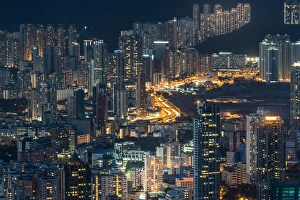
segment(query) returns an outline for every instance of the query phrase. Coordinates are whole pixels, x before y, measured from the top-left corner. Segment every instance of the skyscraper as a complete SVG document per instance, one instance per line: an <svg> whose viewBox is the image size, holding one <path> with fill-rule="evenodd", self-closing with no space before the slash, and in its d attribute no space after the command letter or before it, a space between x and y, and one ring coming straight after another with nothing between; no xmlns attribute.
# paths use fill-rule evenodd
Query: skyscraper
<svg viewBox="0 0 300 200"><path fill-rule="evenodd" d="M74 92L76 100L76 115L77 119L84 119L85 117L85 108L84 95L85 95L83 90L79 89L75 91Z"/></svg>
<svg viewBox="0 0 300 200"><path fill-rule="evenodd" d="M93 57L93 41L91 40L84 40L83 44L84 58L84 63L86 64L87 62L91 62L90 61Z"/></svg>
<svg viewBox="0 0 300 200"><path fill-rule="evenodd" d="M198 111L198 115L194 120L194 200L208 199L212 200L216 200L220 199L220 183L221 179L220 170L220 113L219 109L213 106L208 103L198 103L197 107Z"/></svg>
<svg viewBox="0 0 300 200"><path fill-rule="evenodd" d="M44 54L43 59L44 57L44 67L45 73L49 74L54 72L58 72L57 67L58 64L57 59L57 48L53 46L47 46L49 45L45 46Z"/></svg>
<svg viewBox="0 0 300 200"><path fill-rule="evenodd" d="M297 42L292 43L292 60L291 65L292 65L296 62L300 61L300 41L295 41Z"/></svg>
<svg viewBox="0 0 300 200"><path fill-rule="evenodd" d="M257 168L257 155L258 151L257 142L258 138L257 137L257 129L263 124L264 118L266 115L270 114L270 111L266 109L259 107L256 113L251 113L247 115L246 116L246 150L247 148L246 155L246 165L247 181L250 185L256 183L257 179L257 172L256 174Z"/></svg>
<svg viewBox="0 0 300 200"><path fill-rule="evenodd" d="M268 82L275 82L279 81L280 77L280 73L279 69L280 65L280 54L279 49L275 46L269 46L267 50L267 57L264 59L267 59L267 63L266 80Z"/></svg>
<svg viewBox="0 0 300 200"><path fill-rule="evenodd" d="M100 135L101 134L105 134L106 132L106 124L108 107L107 102L107 95L106 86L103 84L98 83L93 89L93 101L94 107L95 125L96 131L95 135L96 137Z"/></svg>
<svg viewBox="0 0 300 200"><path fill-rule="evenodd" d="M290 40L288 39L286 40L281 40L280 43L280 54L281 58L280 71L280 79L283 81L290 81L290 71L292 63L292 44Z"/></svg>
<svg viewBox="0 0 300 200"><path fill-rule="evenodd" d="M98 41L94 41L93 48L94 67L94 85L98 84L96 83L106 84L106 78L105 61L105 57L107 52L106 45L103 40L96 40Z"/></svg>
<svg viewBox="0 0 300 200"><path fill-rule="evenodd" d="M257 181L260 182L275 180L282 182L285 180L285 136L286 134L282 126L282 119L278 116L268 116L270 115L264 117L264 122L257 130L257 167L256 165L257 171Z"/></svg>
<svg viewBox="0 0 300 200"><path fill-rule="evenodd" d="M117 79L116 82L114 85L113 108L113 110L116 115L122 118L127 118L128 102L128 100L125 85L125 71L124 60L122 52L119 50L115 50L114 52L116 59L117 74L116 72Z"/></svg>
<svg viewBox="0 0 300 200"><path fill-rule="evenodd" d="M146 91L145 78L145 74L144 70L140 70L140 72L138 74L136 86L136 93L137 109L139 113L143 116L144 113L145 115L146 107Z"/></svg>
<svg viewBox="0 0 300 200"><path fill-rule="evenodd" d="M164 22L164 26L165 38L168 42L169 40L169 45L171 50L177 49L177 39L178 35L177 26L177 18L175 17L171 20L167 20L169 21ZM199 21L198 24L200 23Z"/></svg>
<svg viewBox="0 0 300 200"><path fill-rule="evenodd" d="M167 46L169 42L167 41L154 41L155 48L154 63L154 73L159 74L160 76L159 82L163 82L165 80L166 72L166 62L167 48L168 50Z"/></svg>
<svg viewBox="0 0 300 200"><path fill-rule="evenodd" d="M280 43L280 39L278 42L277 38L266 38L260 43L259 48L259 63L260 77L261 79L266 81L267 82L276 82L280 80L281 71L282 67L281 58ZM287 73L289 72L284 72Z"/></svg>
<svg viewBox="0 0 300 200"><path fill-rule="evenodd" d="M284 182L285 180L285 139L286 133L283 128L281 118L278 116L268 116L270 115L264 117L264 121L262 125L256 130L257 138L257 158L256 171L257 183L256 181L257 189L257 199L269 199L269 194L270 186L272 182Z"/></svg>
<svg viewBox="0 0 300 200"><path fill-rule="evenodd" d="M147 49L143 49L142 67L145 71L145 81L153 83L154 64L154 60L153 49L145 48Z"/></svg>
<svg viewBox="0 0 300 200"><path fill-rule="evenodd" d="M291 67L291 76L290 95L290 122L293 132L299 131L300 129L300 90L299 86L300 82L300 62L295 62Z"/></svg>

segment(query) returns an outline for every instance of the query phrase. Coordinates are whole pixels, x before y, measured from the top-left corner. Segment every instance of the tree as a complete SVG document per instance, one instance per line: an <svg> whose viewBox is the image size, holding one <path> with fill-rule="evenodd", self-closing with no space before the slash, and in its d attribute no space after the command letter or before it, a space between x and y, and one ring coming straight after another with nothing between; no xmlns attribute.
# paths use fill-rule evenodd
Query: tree
<svg viewBox="0 0 300 200"><path fill-rule="evenodd" d="M140 168L144 167L144 162L140 161L134 162L129 162L131 161L127 162L125 170L125 173L129 172L131 169L136 168Z"/></svg>

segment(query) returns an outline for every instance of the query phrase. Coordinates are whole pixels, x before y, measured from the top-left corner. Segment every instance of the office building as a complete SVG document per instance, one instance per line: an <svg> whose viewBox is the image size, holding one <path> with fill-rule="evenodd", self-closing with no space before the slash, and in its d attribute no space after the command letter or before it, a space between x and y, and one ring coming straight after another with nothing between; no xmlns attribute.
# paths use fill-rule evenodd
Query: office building
<svg viewBox="0 0 300 200"><path fill-rule="evenodd" d="M77 199L90 200L91 198L91 172L88 164L83 162L78 156L75 152L65 166L64 169L65 175L64 173L65 179L65 200L73 200Z"/></svg>
<svg viewBox="0 0 300 200"><path fill-rule="evenodd" d="M220 184L221 180L220 167L220 113L219 109L213 106L208 103L198 103L197 108L198 112L197 116L194 120L194 186L194 200L208 199L215 200L220 199Z"/></svg>
<svg viewBox="0 0 300 200"><path fill-rule="evenodd" d="M136 86L136 99L137 111L143 116L146 112L147 107L146 100L146 89L145 74L144 70L141 70L138 74Z"/></svg>
<svg viewBox="0 0 300 200"><path fill-rule="evenodd" d="M107 53L107 49L106 45L103 40L97 40L99 41L94 41L93 47L93 51L94 69L94 83L92 84L96 85L97 83L106 84L106 72L105 61L105 57ZM88 48L87 46L86 48Z"/></svg>
<svg viewBox="0 0 300 200"><path fill-rule="evenodd" d="M154 61L154 73L159 75L159 82L154 84L157 84L161 82L164 82L166 77L166 62L167 50L167 46L169 42L167 41L154 41L155 48Z"/></svg>
<svg viewBox="0 0 300 200"><path fill-rule="evenodd" d="M70 49L71 45L75 42L77 42L77 30L75 26L76 25L71 24L68 26L67 33L67 55L70 55Z"/></svg>
<svg viewBox="0 0 300 200"><path fill-rule="evenodd" d="M117 79L115 85L114 83L113 109L114 113L118 116L124 119L128 118L127 117L128 109L128 99L126 90L125 85L125 69L123 56L121 51L117 50L113 52L115 53L116 59L117 75L116 73Z"/></svg>
<svg viewBox="0 0 300 200"><path fill-rule="evenodd" d="M84 62L86 65L89 61L90 62L91 59L93 59L93 40L84 40L83 43L83 48L84 58Z"/></svg>
<svg viewBox="0 0 300 200"><path fill-rule="evenodd" d="M107 105L107 94L105 85L101 84L97 84L93 89L93 105L94 113L95 119L94 117L95 123L96 132L95 135L96 137L100 135L101 134L106 134L106 124L108 108Z"/></svg>
<svg viewBox="0 0 300 200"><path fill-rule="evenodd" d="M145 82L148 82L153 83L154 66L154 58L153 49L145 48L147 49L143 49L142 64L142 68L144 69L145 75Z"/></svg>
<svg viewBox="0 0 300 200"><path fill-rule="evenodd" d="M300 62L295 62L291 67L291 75L290 94L290 124L294 133L300 130L300 88L298 87L300 83Z"/></svg>
<svg viewBox="0 0 300 200"><path fill-rule="evenodd" d="M84 119L85 117L85 100L84 102L85 95L83 90L80 89L75 91L74 92L76 100L76 118L79 119Z"/></svg>

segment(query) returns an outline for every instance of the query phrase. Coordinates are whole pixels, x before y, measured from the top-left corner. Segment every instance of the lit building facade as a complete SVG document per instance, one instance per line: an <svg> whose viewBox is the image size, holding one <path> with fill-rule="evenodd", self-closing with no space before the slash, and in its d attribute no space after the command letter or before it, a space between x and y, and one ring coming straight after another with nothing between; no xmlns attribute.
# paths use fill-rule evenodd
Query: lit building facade
<svg viewBox="0 0 300 200"><path fill-rule="evenodd" d="M291 25L298 25L300 22L300 12L299 8L300 6L298 1L296 0L285 0L283 8L283 10L284 18L283 16L284 24Z"/></svg>
<svg viewBox="0 0 300 200"><path fill-rule="evenodd" d="M292 128L294 132L298 131L300 128L300 90L299 86L300 82L300 62L295 62L291 67L291 72L290 99L290 123Z"/></svg>
<svg viewBox="0 0 300 200"><path fill-rule="evenodd" d="M144 187L144 191L147 192L158 192L162 190L163 178L163 168L162 157L161 157L151 156L153 157L148 157L145 159L144 166L145 172Z"/></svg>
<svg viewBox="0 0 300 200"><path fill-rule="evenodd" d="M213 106L208 103L198 103L197 110L198 108L198 114L194 121L194 187L194 200L209 199L214 200L218 200L220 197L220 184L221 180L220 167L220 113L219 109Z"/></svg>

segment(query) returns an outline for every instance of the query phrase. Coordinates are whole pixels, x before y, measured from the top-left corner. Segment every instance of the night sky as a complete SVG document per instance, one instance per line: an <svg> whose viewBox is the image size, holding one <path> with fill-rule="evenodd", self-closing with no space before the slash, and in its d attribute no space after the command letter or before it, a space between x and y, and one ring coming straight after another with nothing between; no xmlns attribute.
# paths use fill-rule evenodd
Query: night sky
<svg viewBox="0 0 300 200"><path fill-rule="evenodd" d="M0 24L2 29L9 27L10 29L16 27L17 30L19 24L26 23L58 24L59 23L68 24L72 23L78 25L78 29L86 25L89 27L90 36L95 36L107 41L109 49L117 48L117 39L121 30L132 29L132 23L137 21L142 22L150 21L151 22L168 20L175 16L178 17L192 16L192 5L197 2L201 7L205 3L209 3L212 7L216 3L220 3L224 9L229 9L236 6L238 2L250 2L252 9L252 20L251 24L230 36L223 36L211 39L200 46L200 52L207 53L222 50L229 50L234 52L241 51L243 53L256 54L258 50L258 42L262 40L265 34L270 33L272 34L283 33L291 34L292 40L300 39L300 27L288 27L283 25L282 20L282 10L283 0L209 0L204 1L200 0L151 0L147 1L137 0L50 0L30 0L26 1L22 0L6 1L1 1Z"/></svg>

